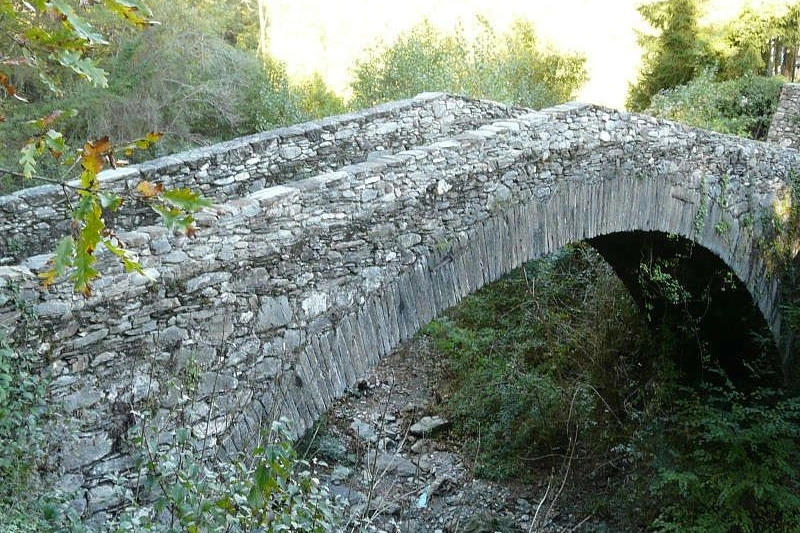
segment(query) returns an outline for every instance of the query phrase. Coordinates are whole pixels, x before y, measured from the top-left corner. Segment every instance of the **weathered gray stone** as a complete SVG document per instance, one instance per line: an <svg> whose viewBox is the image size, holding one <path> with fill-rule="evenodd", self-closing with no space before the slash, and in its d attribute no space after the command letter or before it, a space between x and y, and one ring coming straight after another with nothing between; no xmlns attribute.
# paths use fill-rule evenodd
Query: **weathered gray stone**
<svg viewBox="0 0 800 533"><path fill-rule="evenodd" d="M266 296L260 298L260 307L255 326L257 331L264 331L269 329L286 325L292 320L293 313L287 296L273 297Z"/></svg>
<svg viewBox="0 0 800 533"><path fill-rule="evenodd" d="M350 428L356 435L360 439L366 442L373 443L377 442L377 434L375 428L370 424L361 420L356 419L351 423Z"/></svg>
<svg viewBox="0 0 800 533"><path fill-rule="evenodd" d="M406 233L398 237L398 242L400 246L404 249L409 248L422 242L422 236L416 233Z"/></svg>
<svg viewBox="0 0 800 533"><path fill-rule="evenodd" d="M141 371L136 373L131 380L130 389L130 401L136 403L158 394L160 387L159 381L152 376L144 372L145 368Z"/></svg>
<svg viewBox="0 0 800 533"><path fill-rule="evenodd" d="M65 443L65 448L62 453L62 465L65 470L69 471L98 461L109 454L112 448L112 442L107 433L103 432L92 434L79 437L72 442Z"/></svg>
<svg viewBox="0 0 800 533"><path fill-rule="evenodd" d="M409 429L410 434L417 436L422 436L429 437L449 426L449 421L439 416L427 416L422 418L411 426Z"/></svg>
<svg viewBox="0 0 800 533"><path fill-rule="evenodd" d="M170 326L159 332L158 336L158 340L164 347L173 347L177 345L182 341L187 339L189 336L189 332L185 329L174 325Z"/></svg>
<svg viewBox="0 0 800 533"><path fill-rule="evenodd" d="M800 84L791 83L787 83L782 86L778 106L772 118L767 137L768 141L779 144L785 148L793 148L797 149L800 145L800 124L797 119L800 115Z"/></svg>
<svg viewBox="0 0 800 533"><path fill-rule="evenodd" d="M364 457L364 466L369 476L378 479L382 476L388 473L393 473L402 476L412 477L418 475L420 471L419 467L399 454L394 454L371 449Z"/></svg>
<svg viewBox="0 0 800 533"><path fill-rule="evenodd" d="M89 490L88 497L89 506L88 509L90 514L95 514L119 503L124 497L118 493L120 488L116 487L112 484L101 484Z"/></svg>
<svg viewBox="0 0 800 533"><path fill-rule="evenodd" d="M81 335L80 334L75 338L73 340L66 343L71 349L80 349L95 343L105 338L109 332L108 328L103 327L103 328Z"/></svg>
<svg viewBox="0 0 800 533"><path fill-rule="evenodd" d="M86 387L78 391L67 396L63 400L63 406L66 411L70 413L88 408L96 404L104 398L103 392L94 387Z"/></svg>
<svg viewBox="0 0 800 533"><path fill-rule="evenodd" d="M201 376L198 387L198 393L200 397L203 397L213 393L228 392L234 390L238 387L239 381L233 376L224 374L217 372L207 372Z"/></svg>
<svg viewBox="0 0 800 533"><path fill-rule="evenodd" d="M216 285L228 281L231 277L231 273L227 272L212 272L210 273L206 273L191 279L186 282L186 292L191 293L212 285Z"/></svg>
<svg viewBox="0 0 800 533"><path fill-rule="evenodd" d="M325 312L328 307L328 296L326 293L318 292L313 293L302 301L301 306L305 314L306 318L313 318Z"/></svg>

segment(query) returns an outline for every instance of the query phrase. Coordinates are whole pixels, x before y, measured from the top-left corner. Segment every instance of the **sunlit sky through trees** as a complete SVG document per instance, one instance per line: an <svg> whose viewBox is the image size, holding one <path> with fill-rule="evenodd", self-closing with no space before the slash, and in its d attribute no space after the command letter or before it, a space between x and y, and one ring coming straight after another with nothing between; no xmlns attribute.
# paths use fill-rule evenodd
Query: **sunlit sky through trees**
<svg viewBox="0 0 800 533"><path fill-rule="evenodd" d="M350 68L363 51L382 42L391 42L397 34L426 18L441 29L450 29L460 23L467 33L475 24L475 15L480 14L490 21L496 30L502 31L514 17L521 16L534 22L543 41L563 50L579 52L587 56L590 79L578 96L579 100L622 108L628 84L636 76L640 54L636 41L636 30L647 29L635 8L642 0L406 0L400 2L384 0L271 0L268 4L270 51L286 63L290 74L294 76L307 76L316 71L339 93L346 94ZM732 18L748 3L759 9L778 9L790 0L708 0L708 19L717 21Z"/></svg>

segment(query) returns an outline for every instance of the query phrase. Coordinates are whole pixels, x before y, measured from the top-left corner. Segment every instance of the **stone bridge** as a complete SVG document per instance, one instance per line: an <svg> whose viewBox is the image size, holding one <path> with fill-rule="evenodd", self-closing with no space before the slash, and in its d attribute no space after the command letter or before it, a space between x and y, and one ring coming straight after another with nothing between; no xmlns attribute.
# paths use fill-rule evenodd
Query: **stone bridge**
<svg viewBox="0 0 800 533"><path fill-rule="evenodd" d="M113 223L130 229L118 235L137 254L148 275L124 274L106 255L107 269L88 300L74 295L66 283L41 291L35 277L64 224L64 202L59 189L43 187L0 198L0 280L9 287L0 300L0 323L19 348L34 350L51 376L50 396L60 407L74 441L65 440L57 463L61 488L80 491L85 513L104 513L118 502L105 480L110 472L135 476L126 440L138 413L149 413L151 423L167 432L179 425L190 428L195 439L223 451L242 450L268 421L282 415L294 420L298 432L307 428L375 362L466 295L528 261L578 241L592 239L620 271L639 255L618 252L659 233L685 237L719 258L742 282L782 349L784 370L794 376L794 362L781 329L781 263L772 252L776 242L795 244L791 181L800 161L797 151L685 127L671 122L583 104L568 104L536 112L442 94L426 94L364 111L259 134L104 174L103 181L111 189L126 190L142 179L201 189L216 205L198 215L199 237L192 239L167 233L148 210L129 207ZM32 310L39 319L26 321Z"/></svg>

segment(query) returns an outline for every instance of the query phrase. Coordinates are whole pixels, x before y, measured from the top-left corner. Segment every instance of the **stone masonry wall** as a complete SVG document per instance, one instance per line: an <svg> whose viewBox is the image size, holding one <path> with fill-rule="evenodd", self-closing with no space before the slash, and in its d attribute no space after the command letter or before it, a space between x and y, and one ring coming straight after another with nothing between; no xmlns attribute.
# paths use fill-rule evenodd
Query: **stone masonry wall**
<svg viewBox="0 0 800 533"><path fill-rule="evenodd" d="M800 148L800 84L787 83L782 86L777 109L772 119L768 133L768 141L779 145L786 148L790 147L796 149Z"/></svg>
<svg viewBox="0 0 800 533"><path fill-rule="evenodd" d="M326 173L261 189L220 203L200 214L198 239L172 235L159 226L142 226L123 236L138 254L148 276L111 270L96 284L94 294L86 300L73 295L65 283L45 292L38 288L32 262L0 267L0 282L19 286L19 298L39 314L37 330L25 331L27 347L40 355L53 380L50 393L72 429L73 441L64 440L56 465L60 488L77 491L76 506L101 520L121 502L107 481L110 473L136 480L129 440L143 414L167 437L177 426L188 427L198 442L227 453L246 448L251 437L278 415L288 416L302 432L376 361L462 297L525 262L578 240L617 231L656 230L687 236L718 254L745 283L775 332L779 334L778 287L758 249L760 222L787 193L788 175L800 162L796 151L692 129L658 119L575 104L497 121L413 148L379 156ZM0 298L0 323L12 337L22 337L25 315L13 298Z"/></svg>
<svg viewBox="0 0 800 533"><path fill-rule="evenodd" d="M437 138L476 128L489 121L517 116L526 112L493 102L467 99L439 93L426 93L411 99L388 103L365 110L273 130L161 158L142 164L101 173L100 178L107 190L119 192L131 190L143 179L161 183L168 187L187 187L199 191L216 202L224 202L270 186L315 175L392 152L431 142ZM49 252L57 241L69 231L68 206L61 187L43 186L24 190L0 198L0 265L12 263L35 254ZM131 228L157 223L157 216L149 207L128 202L115 216L115 226Z"/></svg>

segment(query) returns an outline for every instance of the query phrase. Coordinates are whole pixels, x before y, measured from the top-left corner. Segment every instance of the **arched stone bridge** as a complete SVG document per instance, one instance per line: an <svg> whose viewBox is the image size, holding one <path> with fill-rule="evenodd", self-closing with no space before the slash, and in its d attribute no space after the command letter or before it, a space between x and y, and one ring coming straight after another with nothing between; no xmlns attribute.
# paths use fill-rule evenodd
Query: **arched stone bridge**
<svg viewBox="0 0 800 533"><path fill-rule="evenodd" d="M441 94L427 94L356 113L269 132L106 174L105 185L124 190L143 178L203 189L217 204L197 217L201 227L196 240L168 234L146 211L124 211L115 223L135 228L119 235L137 253L151 278L112 270L97 283L91 299L75 297L66 284L46 293L37 288L35 276L62 223L63 206L57 189L39 188L0 198L0 228L4 236L0 276L20 289L18 297L1 300L0 319L12 338L26 338L54 374L50 393L80 428L75 443L65 445L60 464L64 488L84 487L89 513L114 506L102 481L107 473L131 468L124 444L133 411L150 410L162 426L189 425L195 437L225 449L241 449L266 421L282 414L306 429L376 361L463 297L526 262L576 241L629 232L661 232L685 237L716 254L745 285L777 340L782 339L780 267L770 247L791 215L791 181L800 161L797 151L689 128L654 118L576 103L533 112ZM25 328L21 300L40 316L35 329ZM793 373L793 360L784 349L784 367Z"/></svg>

